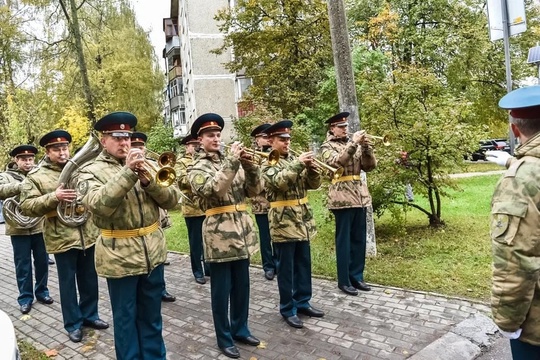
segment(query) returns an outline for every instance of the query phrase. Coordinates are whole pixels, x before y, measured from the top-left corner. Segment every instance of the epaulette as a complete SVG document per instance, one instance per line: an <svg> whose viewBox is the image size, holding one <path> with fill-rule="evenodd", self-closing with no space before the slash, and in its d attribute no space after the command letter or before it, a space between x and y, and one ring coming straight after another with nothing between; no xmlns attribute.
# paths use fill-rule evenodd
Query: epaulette
<svg viewBox="0 0 540 360"><path fill-rule="evenodd" d="M515 177L518 169L525 161L524 157L519 159L514 161L513 160L510 166L507 170L504 175L505 179L507 177Z"/></svg>

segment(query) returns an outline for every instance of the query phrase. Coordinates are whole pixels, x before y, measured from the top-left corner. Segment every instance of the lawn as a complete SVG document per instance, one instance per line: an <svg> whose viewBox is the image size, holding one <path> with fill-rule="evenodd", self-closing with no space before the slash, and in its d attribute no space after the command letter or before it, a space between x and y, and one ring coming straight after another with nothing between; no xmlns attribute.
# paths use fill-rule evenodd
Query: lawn
<svg viewBox="0 0 540 360"><path fill-rule="evenodd" d="M398 223L388 214L375 218L376 238L378 255L367 260L365 275L367 282L377 284L485 300L489 298L491 266L490 243L488 226L491 194L500 175L455 179L461 191L450 191L450 198L443 198L442 216L447 225L440 229L430 229L425 215L411 208L405 214L402 222ZM315 213L318 230L318 235L312 242L312 260L313 274L335 278L334 223L332 215L324 206L324 193L320 190L309 192L309 200ZM177 251L185 253L189 252L185 223L180 212L176 210L170 212L173 226L166 231L169 250ZM415 200L418 204L427 205L426 199L416 196ZM257 253L251 263L260 264L260 257Z"/></svg>

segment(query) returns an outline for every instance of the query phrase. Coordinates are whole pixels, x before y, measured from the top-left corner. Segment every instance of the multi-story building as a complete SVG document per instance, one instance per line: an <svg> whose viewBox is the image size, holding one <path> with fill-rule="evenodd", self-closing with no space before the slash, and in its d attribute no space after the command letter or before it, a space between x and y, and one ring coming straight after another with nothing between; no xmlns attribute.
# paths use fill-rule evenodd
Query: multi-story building
<svg viewBox="0 0 540 360"><path fill-rule="evenodd" d="M165 33L166 45L163 55L165 59L168 76L168 84L166 94L166 108L165 112L166 120L173 126L175 137L182 137L187 134L193 121L199 116L208 112L219 113L225 120L225 128L222 135L226 141L232 137L232 119L239 117L237 104L251 80L230 72L223 65L232 59L232 54L230 50L219 55L210 52L222 45L224 36L218 29L214 16L218 10L231 5L231 0L211 0L201 1L179 0L171 0L170 18L163 19L163 28Z"/></svg>

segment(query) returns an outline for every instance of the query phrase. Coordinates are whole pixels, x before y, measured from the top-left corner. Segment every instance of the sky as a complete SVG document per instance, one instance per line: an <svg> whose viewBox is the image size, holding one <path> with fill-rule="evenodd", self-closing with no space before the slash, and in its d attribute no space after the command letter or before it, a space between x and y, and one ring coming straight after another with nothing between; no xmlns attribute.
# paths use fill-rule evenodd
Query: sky
<svg viewBox="0 0 540 360"><path fill-rule="evenodd" d="M158 60L161 67L164 67L164 61L162 57L162 51L165 46L165 37L162 25L163 18L168 18L170 15L170 0L130 0L133 5L138 23L150 34L150 40L154 48Z"/></svg>

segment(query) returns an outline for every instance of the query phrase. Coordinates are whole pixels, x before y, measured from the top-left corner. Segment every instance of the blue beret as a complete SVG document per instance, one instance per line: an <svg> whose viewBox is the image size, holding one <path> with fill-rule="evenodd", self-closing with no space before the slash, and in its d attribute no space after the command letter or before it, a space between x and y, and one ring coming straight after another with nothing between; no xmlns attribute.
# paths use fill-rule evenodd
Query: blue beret
<svg viewBox="0 0 540 360"><path fill-rule="evenodd" d="M40 140L40 146L45 147L58 144L67 144L71 143L72 139L71 135L66 131L64 130L56 130L48 133L43 136Z"/></svg>
<svg viewBox="0 0 540 360"><path fill-rule="evenodd" d="M137 123L137 119L133 113L122 111L118 112L113 112L108 114L103 117L94 125L94 129L101 132L105 134L109 134L113 136L124 137L129 137Z"/></svg>
<svg viewBox="0 0 540 360"><path fill-rule="evenodd" d="M258 126L254 129L253 130L250 135L253 137L256 137L261 135L265 136L268 135L264 133L264 129L265 130L271 126L271 124L266 123Z"/></svg>
<svg viewBox="0 0 540 360"><path fill-rule="evenodd" d="M199 135L206 130L217 130L221 131L224 126L224 119L220 115L213 113L207 113L198 117L194 122L191 127L191 135L195 140Z"/></svg>
<svg viewBox="0 0 540 360"><path fill-rule="evenodd" d="M515 118L532 119L540 119L540 86L530 86L517 89L505 95L499 102L499 107L510 110L510 115Z"/></svg>
<svg viewBox="0 0 540 360"><path fill-rule="evenodd" d="M16 147L8 154L12 157L15 157L21 155L31 155L35 156L37 154L38 150L35 146L31 145L21 145Z"/></svg>
<svg viewBox="0 0 540 360"><path fill-rule="evenodd" d="M272 125L265 130L264 129L264 133L266 133L268 137L274 136L278 136L286 138L290 138L290 129L291 129L293 125L292 121L288 120L282 120Z"/></svg>
<svg viewBox="0 0 540 360"><path fill-rule="evenodd" d="M346 123L346 118L351 114L348 112L342 112L340 113L335 115L326 120L325 123L332 125L332 124L337 123Z"/></svg>

